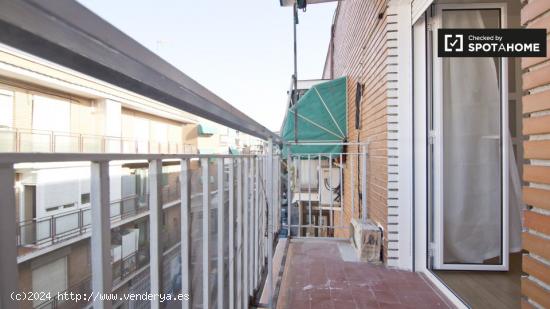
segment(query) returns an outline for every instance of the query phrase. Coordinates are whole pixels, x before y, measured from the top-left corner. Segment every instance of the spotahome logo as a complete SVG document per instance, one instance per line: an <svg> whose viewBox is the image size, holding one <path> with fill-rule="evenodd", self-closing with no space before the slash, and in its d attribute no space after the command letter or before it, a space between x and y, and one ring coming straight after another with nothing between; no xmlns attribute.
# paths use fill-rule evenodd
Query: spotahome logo
<svg viewBox="0 0 550 309"><path fill-rule="evenodd" d="M546 29L438 29L438 57L546 57Z"/></svg>
<svg viewBox="0 0 550 309"><path fill-rule="evenodd" d="M456 35L450 34L445 34L444 37L444 44L445 52L454 52L452 51L459 52L463 52L463 35L461 34L454 34Z"/></svg>

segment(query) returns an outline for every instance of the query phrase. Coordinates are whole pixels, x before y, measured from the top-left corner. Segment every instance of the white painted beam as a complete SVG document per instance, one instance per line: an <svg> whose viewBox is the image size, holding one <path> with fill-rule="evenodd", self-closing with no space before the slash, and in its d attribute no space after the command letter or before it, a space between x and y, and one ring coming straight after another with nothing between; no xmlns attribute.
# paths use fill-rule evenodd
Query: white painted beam
<svg viewBox="0 0 550 309"><path fill-rule="evenodd" d="M0 308L12 308L17 307L17 302L13 300L11 294L18 291L18 272L17 257L16 234L15 194L14 185L15 187L13 165L9 164L1 164L0 169L0 247L3 251L0 255Z"/></svg>
<svg viewBox="0 0 550 309"><path fill-rule="evenodd" d="M150 251L150 291L153 295L162 293L162 240L161 236L162 214L162 199L161 194L162 172L162 160L151 160L149 163L149 207L150 237L149 241ZM160 308L160 303L158 298L151 300L151 308L156 309Z"/></svg>
<svg viewBox="0 0 550 309"><path fill-rule="evenodd" d="M109 161L91 163L91 192L90 196L91 210L91 249L92 289L95 295L103 294L112 292L111 241L110 220L109 165ZM94 308L105 309L112 308L111 301L100 297L95 297L93 303Z"/></svg>

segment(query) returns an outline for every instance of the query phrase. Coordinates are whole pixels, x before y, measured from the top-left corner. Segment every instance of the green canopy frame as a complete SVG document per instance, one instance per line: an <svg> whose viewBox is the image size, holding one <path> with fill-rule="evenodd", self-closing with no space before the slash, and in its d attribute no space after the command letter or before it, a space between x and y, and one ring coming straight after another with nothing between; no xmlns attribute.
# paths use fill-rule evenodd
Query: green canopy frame
<svg viewBox="0 0 550 309"><path fill-rule="evenodd" d="M283 155L287 156L289 149L292 154L335 153L341 153L343 149L342 143L346 142L348 135L347 120L348 116L347 103L347 77L343 77L315 85L308 90L298 101L295 105L290 107L286 115L281 132L281 136L284 142ZM297 136L298 144L295 143L295 128L294 123L295 119L296 109L298 118L297 128ZM314 144L319 142L319 146Z"/></svg>

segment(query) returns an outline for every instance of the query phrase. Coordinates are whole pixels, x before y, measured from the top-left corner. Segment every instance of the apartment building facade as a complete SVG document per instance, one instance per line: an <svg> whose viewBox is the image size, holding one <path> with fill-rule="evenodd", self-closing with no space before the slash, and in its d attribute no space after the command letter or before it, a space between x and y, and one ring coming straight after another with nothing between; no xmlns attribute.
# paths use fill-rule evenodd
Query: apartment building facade
<svg viewBox="0 0 550 309"><path fill-rule="evenodd" d="M6 46L0 46L0 152L145 154L194 154L205 151L199 140L199 122L206 120L182 111ZM15 166L15 200L20 291L28 292L39 291L55 294L59 292L90 293L91 289L91 255L90 162L57 163L22 163ZM138 293L149 290L148 268L149 256L149 193L148 162L123 161L110 164L110 181L111 259L114 291L118 293ZM164 162L161 189L163 208L163 240L164 286L167 293L174 293L181 290L181 257L178 250L181 226L180 213L180 166L174 163ZM234 132L225 142L219 135L209 143L208 149L213 149L213 153L228 153L230 148L237 150L248 147L247 135ZM21 308L81 308L83 303L54 299L49 301L39 300L27 300L20 303ZM195 172L199 165L192 163L191 167ZM224 129L229 132L227 128L218 125L220 132Z"/></svg>

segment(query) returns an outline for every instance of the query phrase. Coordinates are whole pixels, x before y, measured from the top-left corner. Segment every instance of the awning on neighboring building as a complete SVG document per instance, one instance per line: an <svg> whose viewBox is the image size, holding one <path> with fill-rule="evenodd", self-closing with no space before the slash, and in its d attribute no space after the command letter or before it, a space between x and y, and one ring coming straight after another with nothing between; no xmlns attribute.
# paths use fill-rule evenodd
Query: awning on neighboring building
<svg viewBox="0 0 550 309"><path fill-rule="evenodd" d="M239 155L240 153L240 152L237 148L233 147L229 147L229 154L234 155Z"/></svg>
<svg viewBox="0 0 550 309"><path fill-rule="evenodd" d="M203 136L210 136L217 133L217 128L212 125L208 124L199 124L198 127L198 135Z"/></svg>
<svg viewBox="0 0 550 309"><path fill-rule="evenodd" d="M338 153L342 152L342 145L323 145L320 143L341 143L347 140L347 93L346 89L347 81L346 77L336 79L318 84L311 87L300 99L296 105L290 107L286 114L282 129L281 136L284 142L295 142L295 131L294 122L296 109L298 110L297 137L299 143L308 144L306 145L291 145L290 150L292 154L303 153ZM288 152L288 144L285 144L283 151L285 156ZM314 145L314 143L319 143L319 145Z"/></svg>

